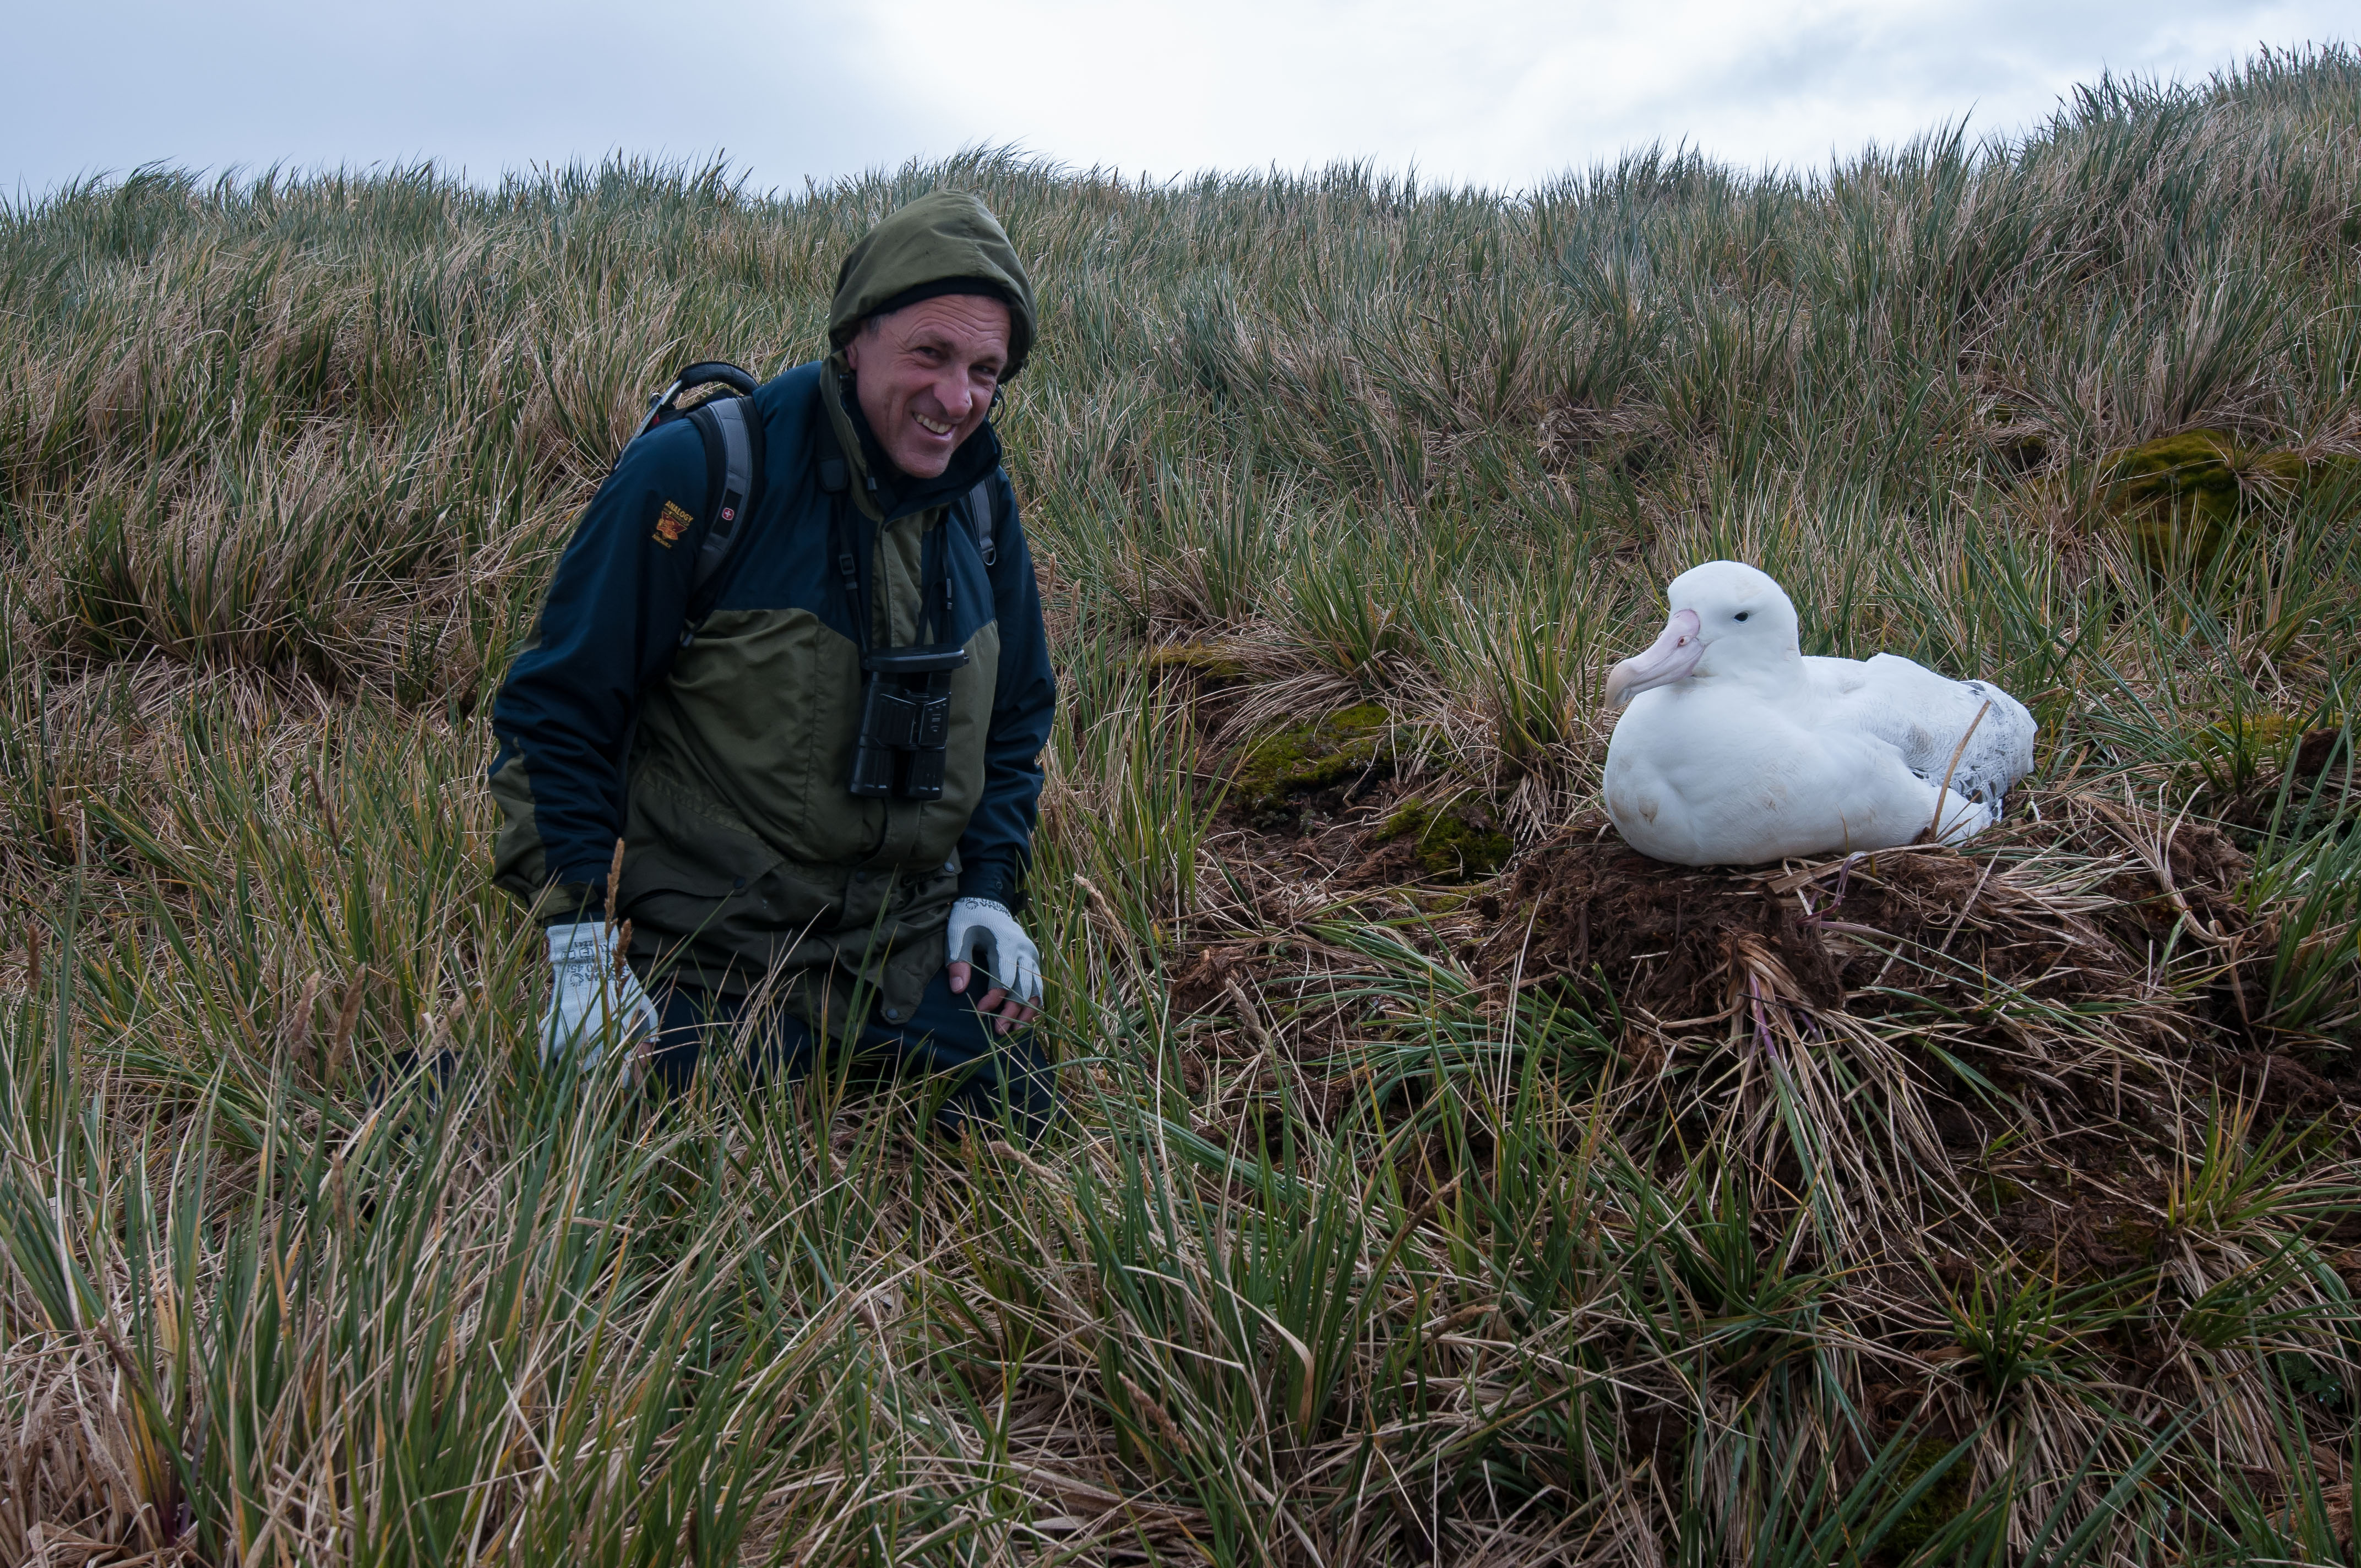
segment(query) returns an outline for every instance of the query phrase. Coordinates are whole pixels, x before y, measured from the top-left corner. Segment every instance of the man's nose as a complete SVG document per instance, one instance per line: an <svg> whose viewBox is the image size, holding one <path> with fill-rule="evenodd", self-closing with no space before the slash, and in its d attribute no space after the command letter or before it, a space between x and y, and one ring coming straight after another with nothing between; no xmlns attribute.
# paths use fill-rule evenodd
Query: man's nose
<svg viewBox="0 0 2361 1568"><path fill-rule="evenodd" d="M936 388L938 399L943 410L955 422L964 419L972 408L974 395L963 367L948 370L937 378Z"/></svg>

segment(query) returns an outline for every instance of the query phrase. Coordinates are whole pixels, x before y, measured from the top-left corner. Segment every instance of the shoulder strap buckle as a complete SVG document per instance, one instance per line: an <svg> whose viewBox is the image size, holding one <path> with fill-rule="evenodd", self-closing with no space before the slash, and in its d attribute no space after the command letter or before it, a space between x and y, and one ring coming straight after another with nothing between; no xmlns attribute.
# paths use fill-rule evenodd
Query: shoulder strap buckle
<svg viewBox="0 0 2361 1568"><path fill-rule="evenodd" d="M996 549L994 538L994 507L991 475L972 488L966 498L968 525L984 565L989 568L996 565Z"/></svg>

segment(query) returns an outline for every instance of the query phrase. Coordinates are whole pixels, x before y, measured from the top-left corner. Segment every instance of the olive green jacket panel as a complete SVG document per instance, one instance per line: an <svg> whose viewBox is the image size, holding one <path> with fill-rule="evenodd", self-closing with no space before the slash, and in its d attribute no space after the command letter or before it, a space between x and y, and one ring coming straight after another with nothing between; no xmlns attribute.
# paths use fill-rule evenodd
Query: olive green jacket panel
<svg viewBox="0 0 2361 1568"><path fill-rule="evenodd" d="M804 862L914 870L942 863L955 849L983 791L986 732L997 672L998 628L989 623L976 629L965 644L970 663L950 674L950 713L942 796L930 802L857 797L848 791L863 682L858 648L807 609L717 612L677 658L670 679L650 694L640 718L643 762L636 761L632 794L641 793L638 769L653 764L662 778L686 780L783 856Z"/></svg>

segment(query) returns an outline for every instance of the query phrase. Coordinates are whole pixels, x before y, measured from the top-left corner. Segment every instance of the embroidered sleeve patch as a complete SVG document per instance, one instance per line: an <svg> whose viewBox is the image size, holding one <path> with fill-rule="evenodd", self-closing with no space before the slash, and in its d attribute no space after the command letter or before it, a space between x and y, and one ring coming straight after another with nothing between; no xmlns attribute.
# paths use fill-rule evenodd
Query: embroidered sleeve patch
<svg viewBox="0 0 2361 1568"><path fill-rule="evenodd" d="M692 515L674 502L667 500L664 505L656 521L653 538L665 548L670 549L688 529L693 521Z"/></svg>

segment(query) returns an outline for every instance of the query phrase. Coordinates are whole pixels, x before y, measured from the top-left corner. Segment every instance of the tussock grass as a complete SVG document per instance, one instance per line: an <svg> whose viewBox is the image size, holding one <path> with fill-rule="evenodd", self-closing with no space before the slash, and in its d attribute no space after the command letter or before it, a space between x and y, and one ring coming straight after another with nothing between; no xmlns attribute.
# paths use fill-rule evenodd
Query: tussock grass
<svg viewBox="0 0 2361 1568"><path fill-rule="evenodd" d="M2361 622L2361 60L2268 54L2197 88L2103 82L2016 145L1935 134L1805 178L1650 151L1516 195L1422 188L1358 168L1141 186L986 153L773 198L704 170L609 164L472 190L432 171L205 181L153 169L0 213L0 1532L7 1562L2081 1563L2350 1561L2361 1379L2353 654ZM1003 420L1047 589L1064 689L1034 887L1070 1121L1037 1148L922 1140L903 1102L840 1068L793 1090L715 1081L661 1113L613 1078L540 1071L534 937L487 887L486 704L566 533L651 388L695 356L785 366L816 351L837 258L893 205L943 182L983 193L1037 269L1044 343ZM1664 580L1717 554L1757 561L1795 593L1809 652L1895 651L2018 692L2043 722L2039 771L2012 825L1968 850L1697 882L1718 910L1794 911L1679 961L1626 942L1606 963L1545 889L1595 844L1603 672L1654 632ZM1365 704L1385 715L1383 762L1257 828L1225 796L1239 757L1281 725ZM1497 822L1520 855L1490 883L1404 886L1372 872L1381 825L1408 803ZM2121 454L2192 431L2256 459L2197 539L2168 486L2126 510Z"/></svg>

